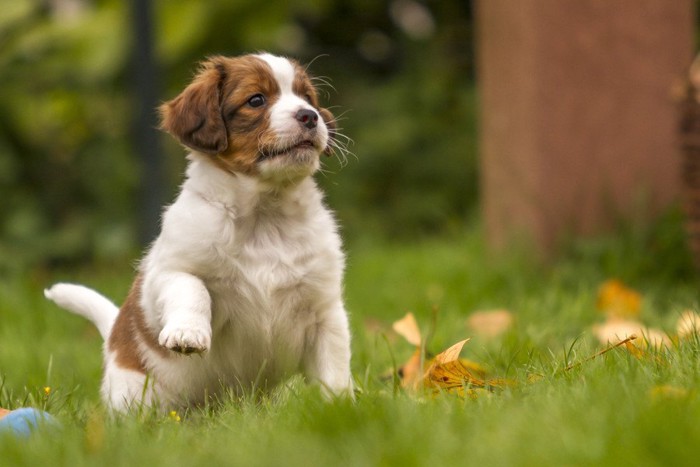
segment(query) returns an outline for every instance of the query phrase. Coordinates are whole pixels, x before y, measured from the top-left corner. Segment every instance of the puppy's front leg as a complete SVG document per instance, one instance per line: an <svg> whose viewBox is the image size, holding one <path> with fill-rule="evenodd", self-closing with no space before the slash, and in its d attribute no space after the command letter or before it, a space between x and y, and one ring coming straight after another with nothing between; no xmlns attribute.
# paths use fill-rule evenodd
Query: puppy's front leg
<svg viewBox="0 0 700 467"><path fill-rule="evenodd" d="M209 349L211 344L211 298L203 282L195 276L182 272L166 272L160 271L145 278L144 287L144 296L151 305L157 325L160 329L159 338L159 344L173 351L186 354L203 352Z"/></svg>
<svg viewBox="0 0 700 467"><path fill-rule="evenodd" d="M340 302L317 326L313 338L313 342L307 350L304 361L304 373L309 380L318 382L324 392L328 395L342 395L353 398L353 386L350 368L350 335L347 316L343 306Z"/></svg>

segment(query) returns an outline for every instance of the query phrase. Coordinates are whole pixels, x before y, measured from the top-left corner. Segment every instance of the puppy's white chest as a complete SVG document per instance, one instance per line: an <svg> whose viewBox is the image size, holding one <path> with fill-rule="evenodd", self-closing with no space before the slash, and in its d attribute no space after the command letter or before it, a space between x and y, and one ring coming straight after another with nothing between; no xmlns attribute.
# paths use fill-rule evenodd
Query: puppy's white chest
<svg viewBox="0 0 700 467"><path fill-rule="evenodd" d="M314 253L309 245L293 241L278 232L266 230L262 237L257 236L246 239L235 245L231 254L223 263L227 264L227 272L212 284L213 293L228 301L242 302L242 311L260 314L270 313L279 315L298 306L296 298L303 290L311 288L306 279L312 276L314 265L313 257Z"/></svg>
<svg viewBox="0 0 700 467"><path fill-rule="evenodd" d="M286 219L264 220L256 219L254 224L241 223L237 228L237 241L223 249L225 245L221 244L218 252L228 254L220 262L226 269L204 281L212 297L212 357L233 370L237 377L252 378L264 367L264 376L271 381L298 370L306 340L313 337L317 320L317 309L314 305L319 296L318 282L313 280L320 274L312 243L288 234L298 229Z"/></svg>

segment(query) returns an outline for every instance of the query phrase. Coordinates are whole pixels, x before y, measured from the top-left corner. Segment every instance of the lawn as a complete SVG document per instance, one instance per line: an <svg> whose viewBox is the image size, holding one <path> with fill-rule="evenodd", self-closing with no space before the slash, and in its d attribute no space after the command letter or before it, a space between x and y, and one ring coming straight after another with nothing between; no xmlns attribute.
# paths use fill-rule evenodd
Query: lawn
<svg viewBox="0 0 700 467"><path fill-rule="evenodd" d="M649 350L639 357L620 347L592 360L585 359L604 348L592 335L592 324L603 320L595 305L598 288L607 279L618 278L642 294L640 321L673 334L681 311L698 309L697 277L690 271L677 216L670 216L652 229L623 229L612 237L568 243L560 257L545 264L534 261L526 252L513 251L498 257L487 253L479 227L456 235L409 243L356 241L349 245L345 291L353 330L353 370L358 390L355 401L322 402L317 390L295 379L264 400L224 398L208 407L175 414L135 413L128 417L113 419L104 413L98 398L102 340L91 324L44 301L41 289L56 280L72 280L91 285L118 301L126 295L131 277L130 261L61 270L40 271L4 278L0 283L0 407L31 406L44 408L62 422L60 431L46 431L22 441L0 435L0 465L480 465L696 465L700 454L700 401L696 392L700 381L700 342L695 335L675 343L665 350ZM448 394L433 396L411 393L396 387L390 370L408 359L415 349L391 331L391 323L412 310L424 334L431 335L426 348L434 354L473 334L465 323L471 312L498 308L510 310L516 318L513 328L497 339L474 338L465 345L462 356L483 365L492 376L515 381L509 388L464 399Z"/></svg>

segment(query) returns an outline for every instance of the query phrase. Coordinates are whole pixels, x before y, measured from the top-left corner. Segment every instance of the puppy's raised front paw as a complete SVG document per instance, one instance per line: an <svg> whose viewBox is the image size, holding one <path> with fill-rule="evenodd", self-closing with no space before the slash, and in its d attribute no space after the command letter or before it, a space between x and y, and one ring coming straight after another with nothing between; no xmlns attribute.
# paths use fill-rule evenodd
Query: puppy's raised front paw
<svg viewBox="0 0 700 467"><path fill-rule="evenodd" d="M161 332L159 336L159 344L175 352L183 354L201 353L206 351L210 348L211 340L211 331L210 326L173 324L175 325L166 325Z"/></svg>

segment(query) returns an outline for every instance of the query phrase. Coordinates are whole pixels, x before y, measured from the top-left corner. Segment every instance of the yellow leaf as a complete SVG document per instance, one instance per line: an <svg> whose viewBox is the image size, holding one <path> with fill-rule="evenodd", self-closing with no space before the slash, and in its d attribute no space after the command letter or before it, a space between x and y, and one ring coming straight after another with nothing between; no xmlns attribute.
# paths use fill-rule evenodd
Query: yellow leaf
<svg viewBox="0 0 700 467"><path fill-rule="evenodd" d="M640 349L633 341L637 339L630 339L629 341L625 342L625 348L635 357L639 359L643 358L647 354L645 354L644 350Z"/></svg>
<svg viewBox="0 0 700 467"><path fill-rule="evenodd" d="M509 381L500 379L486 380L481 369L477 370L467 364L468 360L459 359L459 355L468 338L455 344L434 358L423 377L423 387L430 389L435 393L440 393L444 392L461 396L476 397L480 390L512 385Z"/></svg>
<svg viewBox="0 0 700 467"><path fill-rule="evenodd" d="M398 374L402 388L406 388L415 389L418 384L429 367L433 364L434 360L428 360L424 362L423 368L421 368L421 350L418 348L404 364L398 368ZM472 374L479 378L484 379L486 375L485 369L477 363L468 359L460 358L459 361Z"/></svg>
<svg viewBox="0 0 700 467"><path fill-rule="evenodd" d="M684 399L688 398L692 394L689 390L680 387L669 385L659 385L654 387L649 391L649 395L652 399L656 400L665 399Z"/></svg>
<svg viewBox="0 0 700 467"><path fill-rule="evenodd" d="M481 365L476 362L463 358L458 359L462 365L468 369L471 373L480 378L485 379L486 377L486 371Z"/></svg>
<svg viewBox="0 0 700 467"><path fill-rule="evenodd" d="M507 310L489 310L485 311L477 311L471 314L467 321L467 325L479 336L485 338L494 338L502 334L508 330L513 326L514 320L513 314Z"/></svg>
<svg viewBox="0 0 700 467"><path fill-rule="evenodd" d="M465 339L455 344L435 357L434 363L438 364L442 364L449 363L455 361L459 359L459 355L463 347L470 339Z"/></svg>
<svg viewBox="0 0 700 467"><path fill-rule="evenodd" d="M420 347L422 340L421 334L414 316L410 311L400 320L393 323L392 327L396 333L403 337L411 344L417 347Z"/></svg>
<svg viewBox="0 0 700 467"><path fill-rule="evenodd" d="M677 322L677 333L680 338L684 338L694 334L700 333L700 315L692 310L687 310L682 313Z"/></svg>
<svg viewBox="0 0 700 467"><path fill-rule="evenodd" d="M622 317L635 317L639 315L641 304L641 295L634 290L628 287L620 281L615 279L612 279L605 282L600 286L597 299L597 308L603 313L609 316Z"/></svg>

